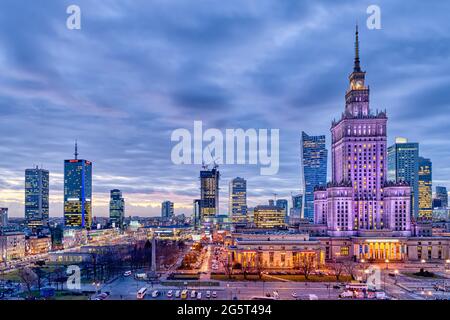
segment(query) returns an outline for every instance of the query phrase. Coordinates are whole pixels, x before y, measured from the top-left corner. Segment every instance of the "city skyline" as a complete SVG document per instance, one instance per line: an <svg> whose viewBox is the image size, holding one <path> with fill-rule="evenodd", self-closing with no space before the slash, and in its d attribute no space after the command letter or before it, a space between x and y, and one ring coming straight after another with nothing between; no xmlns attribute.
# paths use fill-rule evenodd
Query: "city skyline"
<svg viewBox="0 0 450 320"><path fill-rule="evenodd" d="M339 114L344 104L342 96L347 86L344 78L352 64L353 21L349 15L364 21L365 4L352 8L344 1L338 4L302 4L269 2L257 9L246 3L232 3L222 8L194 9L182 19L174 21L155 7L136 8L96 4L84 15L83 28L77 34L58 26L59 12L65 12L64 5L48 4L45 13L34 4L2 12L3 29L0 33L0 67L5 71L0 77L2 110L0 144L3 156L0 160L0 207L9 207L9 217L24 217L24 170L37 162L50 172L50 217L63 217L63 162L72 152L74 139L79 139L81 158L93 161L93 216L109 216L109 191L114 188L122 190L126 199L127 215L160 215L160 202L166 199L174 202L176 213L192 213L192 200L199 197L198 166L175 166L170 161L170 131L180 127L191 127L194 120L204 120L207 127L280 128L280 173L272 177L262 177L255 166L221 166L220 212L227 212L227 183L238 175L247 180L249 207L263 204L276 192L281 199L300 192L299 144L302 130L313 135L326 135L326 147L330 148L329 119ZM433 161L433 185L450 186L449 150L450 140L444 133L447 125L448 70L443 60L450 48L444 41L449 27L437 22L421 22L416 15L437 12L418 2L413 4L421 8L400 17L393 13L399 6L383 1L383 29L371 31L361 26L362 50L369 81L374 93L371 98L374 106L389 110L388 145L393 145L396 135L420 143L421 155ZM142 29L131 33L124 52L112 37L119 31L129 34L130 19L147 15L164 14L160 27L142 25ZM194 52L187 61L183 60L179 53L186 48ZM17 37L11 37L6 30L9 24L16 26ZM33 26L35 40L31 41L27 35L29 25ZM181 13L186 7L174 4L171 11ZM78 47L93 53L87 57L79 54ZM71 61L80 67L78 71L70 69ZM106 90L97 90L97 82L102 82ZM63 55L56 55L55 46L59 46ZM191 23L200 17L204 18L200 24ZM210 29L218 20L223 24ZM52 35L51 40L45 39L47 32ZM436 15L447 12L443 7ZM17 5L11 2L6 5L13 8ZM102 28L104 22L112 29ZM133 42L143 42L143 48ZM203 45L206 38L211 46Z"/></svg>

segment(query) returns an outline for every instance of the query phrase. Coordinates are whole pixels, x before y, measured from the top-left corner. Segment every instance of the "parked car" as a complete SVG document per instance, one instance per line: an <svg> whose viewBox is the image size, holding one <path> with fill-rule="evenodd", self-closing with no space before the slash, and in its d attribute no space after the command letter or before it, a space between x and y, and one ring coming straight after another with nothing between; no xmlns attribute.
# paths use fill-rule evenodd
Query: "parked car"
<svg viewBox="0 0 450 320"><path fill-rule="evenodd" d="M341 298L353 298L353 293L352 291L348 291L348 290L343 292L338 296Z"/></svg>
<svg viewBox="0 0 450 320"><path fill-rule="evenodd" d="M170 298L174 297L173 296L173 291L171 290L170 289L167 293L167 297Z"/></svg>
<svg viewBox="0 0 450 320"><path fill-rule="evenodd" d="M131 271L125 271L123 275L126 277L130 276L132 273Z"/></svg>
<svg viewBox="0 0 450 320"><path fill-rule="evenodd" d="M197 297L198 300L201 300L202 298L202 293L200 292L198 292Z"/></svg>
<svg viewBox="0 0 450 320"><path fill-rule="evenodd" d="M212 298L217 298L217 292L216 291L212 291Z"/></svg>
<svg viewBox="0 0 450 320"><path fill-rule="evenodd" d="M196 298L196 294L197 294L195 290L192 290L190 296L192 298Z"/></svg>
<svg viewBox="0 0 450 320"><path fill-rule="evenodd" d="M180 290L176 290L175 293L175 298L180 298L181 294Z"/></svg>
<svg viewBox="0 0 450 320"><path fill-rule="evenodd" d="M212 298L211 297L211 293L208 289L208 291L206 291L205 297L208 299Z"/></svg>

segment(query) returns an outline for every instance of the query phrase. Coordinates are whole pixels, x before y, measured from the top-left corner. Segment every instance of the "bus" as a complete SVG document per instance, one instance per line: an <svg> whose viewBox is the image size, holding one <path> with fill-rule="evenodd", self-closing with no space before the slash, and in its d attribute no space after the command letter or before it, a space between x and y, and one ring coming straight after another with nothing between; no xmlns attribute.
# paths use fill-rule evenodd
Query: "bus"
<svg viewBox="0 0 450 320"><path fill-rule="evenodd" d="M144 299L145 295L146 295L147 289L148 288L144 287L140 289L139 290L137 293L137 299Z"/></svg>

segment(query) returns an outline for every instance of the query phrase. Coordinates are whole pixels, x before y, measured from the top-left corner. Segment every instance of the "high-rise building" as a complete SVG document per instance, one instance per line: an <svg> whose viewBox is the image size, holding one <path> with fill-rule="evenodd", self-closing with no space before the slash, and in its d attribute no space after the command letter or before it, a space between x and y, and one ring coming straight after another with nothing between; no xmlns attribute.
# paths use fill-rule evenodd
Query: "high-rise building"
<svg viewBox="0 0 450 320"><path fill-rule="evenodd" d="M440 201L440 207L444 208L448 208L448 195L447 188L442 186L436 186L436 199Z"/></svg>
<svg viewBox="0 0 450 320"><path fill-rule="evenodd" d="M8 222L8 208L0 208L0 227L7 226Z"/></svg>
<svg viewBox="0 0 450 320"><path fill-rule="evenodd" d="M229 186L229 214L232 222L237 223L245 223L247 220L247 184L245 179L237 177L230 181Z"/></svg>
<svg viewBox="0 0 450 320"><path fill-rule="evenodd" d="M332 180L327 187L317 187L314 196L315 215L313 220L318 224L326 224L329 234L338 236L363 234L364 232L391 231L398 235L407 236L411 234L410 197L411 189L407 183L387 183L387 117L386 112L380 112L372 113L369 107L369 88L365 84L365 72L360 69L358 30L356 28L355 54L353 71L349 77L349 87L345 96L345 108L340 120L332 122Z"/></svg>
<svg viewBox="0 0 450 320"><path fill-rule="evenodd" d="M125 213L125 202L121 191L117 189L114 189L110 191L110 194L109 219L110 225L115 227L118 228L123 229L124 225Z"/></svg>
<svg viewBox="0 0 450 320"><path fill-rule="evenodd" d="M90 229L92 222L92 162L86 160L78 159L77 143L75 147L74 159L66 160L64 162L64 220L66 228L75 228Z"/></svg>
<svg viewBox="0 0 450 320"><path fill-rule="evenodd" d="M419 164L418 160L419 154L419 144L411 142L404 138L396 138L396 143L388 148L388 180L396 182L407 182L411 188L411 216L417 219L419 210L418 198L419 196L419 183L418 178Z"/></svg>
<svg viewBox="0 0 450 320"><path fill-rule="evenodd" d="M25 217L28 227L33 228L40 228L44 226L47 226L49 217L49 171L39 168L36 165L36 168L25 170Z"/></svg>
<svg viewBox="0 0 450 320"><path fill-rule="evenodd" d="M300 221L301 216L302 212L303 200L303 195L301 194L297 194L299 195L293 195L292 198L292 208L291 206L289 217L290 223L293 222L293 223L296 222Z"/></svg>
<svg viewBox="0 0 450 320"><path fill-rule="evenodd" d="M220 174L215 165L213 169L209 170L205 167L204 170L200 171L200 179L201 211L201 222L210 221L218 214L219 204L219 180Z"/></svg>
<svg viewBox="0 0 450 320"><path fill-rule="evenodd" d="M162 219L167 220L169 220L174 217L174 203L170 201L163 201L161 205L161 215Z"/></svg>
<svg viewBox="0 0 450 320"><path fill-rule="evenodd" d="M419 220L424 220L428 221L432 219L432 163L430 159L419 157L419 214L418 216Z"/></svg>
<svg viewBox="0 0 450 320"><path fill-rule="evenodd" d="M327 177L327 165L328 151L326 147L325 135L317 136L310 136L304 132L302 132L301 146L302 176L303 181L302 181L304 192L303 217L304 218L312 222L314 218L314 189L317 187L326 185Z"/></svg>
<svg viewBox="0 0 450 320"><path fill-rule="evenodd" d="M289 223L288 222L289 215L288 200L284 199L277 199L276 202L276 206L279 208L283 209L284 213L284 217L285 223Z"/></svg>
<svg viewBox="0 0 450 320"><path fill-rule="evenodd" d="M281 208L276 206L264 205L259 205L254 208L253 216L254 223L257 228L281 228L286 226L285 221L285 210Z"/></svg>

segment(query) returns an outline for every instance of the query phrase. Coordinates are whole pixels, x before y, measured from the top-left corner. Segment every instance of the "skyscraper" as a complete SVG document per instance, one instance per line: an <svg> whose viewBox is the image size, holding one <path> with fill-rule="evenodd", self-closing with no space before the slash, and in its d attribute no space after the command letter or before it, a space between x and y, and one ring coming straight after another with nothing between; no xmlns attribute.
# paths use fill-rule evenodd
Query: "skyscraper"
<svg viewBox="0 0 450 320"><path fill-rule="evenodd" d="M428 221L432 219L432 163L430 159L419 157L419 212L418 217L420 220L424 220Z"/></svg>
<svg viewBox="0 0 450 320"><path fill-rule="evenodd" d="M219 204L219 180L220 174L215 165L214 168L209 170L204 166L204 170L200 171L200 180L201 208L200 213L202 222L209 221L218 214Z"/></svg>
<svg viewBox="0 0 450 320"><path fill-rule="evenodd" d="M163 220L168 220L174 217L174 203L170 201L163 201L161 205L161 216Z"/></svg>
<svg viewBox="0 0 450 320"><path fill-rule="evenodd" d="M355 55L353 71L349 77L349 87L345 96L345 108L340 120L332 122L332 182L325 188L319 186L314 194L315 215L314 220L316 224L326 224L330 234L339 236L344 235L353 235L369 231L373 232L387 230L391 230L397 235L407 236L411 233L410 214L410 187L405 183L387 183L387 151L386 147L387 133L387 116L385 112L372 113L369 107L369 88L365 84L365 72L360 68L358 29L356 29L355 38Z"/></svg>
<svg viewBox="0 0 450 320"><path fill-rule="evenodd" d="M246 222L247 218L247 187L246 180L240 177L236 177L230 181L229 186L229 214L232 222L237 223Z"/></svg>
<svg viewBox="0 0 450 320"><path fill-rule="evenodd" d="M419 143L408 142L406 138L397 138L396 143L388 148L388 180L396 182L407 182L411 188L411 216L417 218L419 210L418 197L419 199L419 183L418 178L419 164L418 160L419 154Z"/></svg>
<svg viewBox="0 0 450 320"><path fill-rule="evenodd" d="M200 224L201 210L201 201L200 199L196 199L194 200L193 201L193 223L194 229L198 229Z"/></svg>
<svg viewBox="0 0 450 320"><path fill-rule="evenodd" d="M0 208L0 227L5 226L8 224L8 208Z"/></svg>
<svg viewBox="0 0 450 320"><path fill-rule="evenodd" d="M276 202L276 206L279 208L283 209L284 215L285 223L288 223L289 211L288 204L288 200L284 199L277 199Z"/></svg>
<svg viewBox="0 0 450 320"><path fill-rule="evenodd" d="M110 221L110 225L121 229L124 227L125 209L125 204L123 196L122 198L122 193L119 189L114 189L110 191L110 205L109 209Z"/></svg>
<svg viewBox="0 0 450 320"><path fill-rule="evenodd" d="M290 213L289 218L290 216L290 221L299 221L299 220L301 217L302 208L303 204L303 195L301 194L297 194L299 195L293 195L292 198L292 208L290 209Z"/></svg>
<svg viewBox="0 0 450 320"><path fill-rule="evenodd" d="M78 159L77 143L75 147L74 159L66 160L64 162L64 215L65 227L72 228L77 228L90 229L92 222L92 162L86 160Z"/></svg>
<svg viewBox="0 0 450 320"><path fill-rule="evenodd" d="M440 200L440 206L443 208L448 208L448 193L446 187L440 186L436 186L436 199Z"/></svg>
<svg viewBox="0 0 450 320"><path fill-rule="evenodd" d="M325 139L325 135L317 136L310 136L304 132L302 132L301 149L302 172L304 195L303 218L313 221L314 217L314 189L317 187L326 185L327 177L327 165L328 151L326 148Z"/></svg>
<svg viewBox="0 0 450 320"><path fill-rule="evenodd" d="M49 171L37 167L25 170L25 217L28 227L33 228L39 228L47 225L49 217Z"/></svg>

